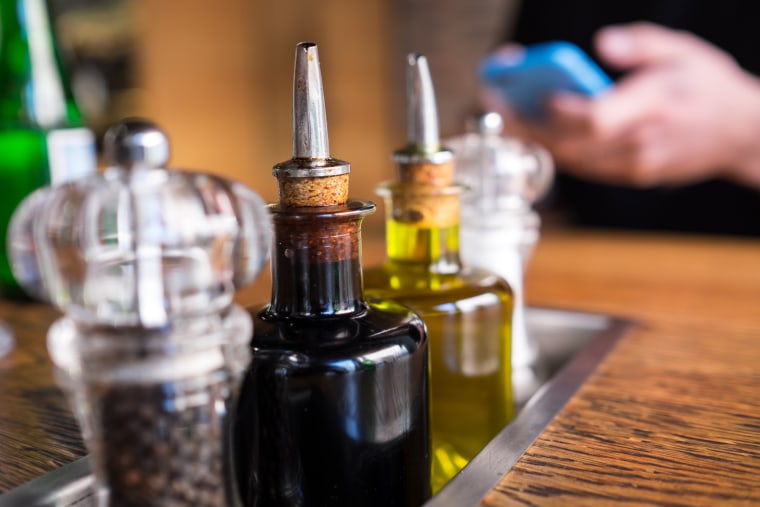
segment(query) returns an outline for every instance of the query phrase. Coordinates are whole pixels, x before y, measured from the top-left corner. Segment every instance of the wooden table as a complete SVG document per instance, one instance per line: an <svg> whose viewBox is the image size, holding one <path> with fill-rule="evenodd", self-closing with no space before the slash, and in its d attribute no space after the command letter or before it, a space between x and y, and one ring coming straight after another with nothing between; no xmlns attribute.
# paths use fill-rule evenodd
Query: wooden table
<svg viewBox="0 0 760 507"><path fill-rule="evenodd" d="M529 304L616 315L633 319L635 324L586 383L483 502L488 505L646 504L689 505L760 505L760 241L687 236L618 234L559 230L545 233L530 263L525 292ZM80 434L53 380L45 348L45 333L57 312L41 305L0 302L0 316L13 326L19 343L15 351L0 362L0 493L84 455ZM255 287L240 294L240 303L260 301L268 295L266 275ZM367 236L364 259L370 264L382 258L381 237Z"/></svg>
<svg viewBox="0 0 760 507"><path fill-rule="evenodd" d="M588 234L545 235L528 272L526 290L529 303L626 316L637 321L588 381L484 501L485 505L611 505L743 505L760 503L760 241L661 236L608 235Z"/></svg>

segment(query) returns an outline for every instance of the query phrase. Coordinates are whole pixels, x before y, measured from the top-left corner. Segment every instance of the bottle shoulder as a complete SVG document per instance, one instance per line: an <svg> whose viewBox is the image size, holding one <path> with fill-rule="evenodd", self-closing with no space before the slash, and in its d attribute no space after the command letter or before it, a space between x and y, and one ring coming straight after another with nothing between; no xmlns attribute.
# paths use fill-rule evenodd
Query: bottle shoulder
<svg viewBox="0 0 760 507"><path fill-rule="evenodd" d="M340 367L355 367L348 363L340 363L344 360L356 360L359 356L370 362L375 358L382 361L394 361L402 357L420 353L427 348L427 332L424 322L413 311L395 302L372 299L363 310L354 314L337 317L317 318L283 318L271 314L269 305L248 308L254 322L254 330L251 344L255 354L262 356L292 357L296 362L331 364Z"/></svg>
<svg viewBox="0 0 760 507"><path fill-rule="evenodd" d="M502 277L487 269L472 267L463 267L459 272L451 274L439 274L417 271L395 269L391 263L386 264L364 270L364 287L368 296L386 298L406 302L411 299L454 300L468 298L484 294L491 294L502 302L510 302L513 297L513 292L509 283Z"/></svg>

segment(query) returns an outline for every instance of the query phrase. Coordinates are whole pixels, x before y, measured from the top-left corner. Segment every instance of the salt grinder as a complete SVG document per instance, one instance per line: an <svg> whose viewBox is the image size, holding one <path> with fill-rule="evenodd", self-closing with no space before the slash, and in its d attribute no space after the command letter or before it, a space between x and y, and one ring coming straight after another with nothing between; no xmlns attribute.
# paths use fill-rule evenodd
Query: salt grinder
<svg viewBox="0 0 760 507"><path fill-rule="evenodd" d="M41 288L49 300L66 314L49 329L48 346L58 380L67 395L80 424L96 480L96 494L100 506L164 506L171 505L216 506L239 505L232 481L228 422L236 400L240 377L249 361L251 318L232 302L235 289L251 282L265 261L269 247L269 215L260 198L244 186L217 176L166 169L170 144L161 129L146 120L132 119L115 124L105 136L105 152L113 165L103 173L78 182L43 189L24 204L15 231L17 243L35 252Z"/></svg>
<svg viewBox="0 0 760 507"><path fill-rule="evenodd" d="M550 189L554 172L553 160L543 147L502 136L503 122L499 113L487 112L471 119L467 134L447 140L447 145L455 152L457 181L469 187L462 197L460 232L462 260L465 264L489 269L505 278L513 288L515 299L513 318L512 354L513 384L516 408L522 406L544 381L544 367L540 364L537 344L526 330L523 291L523 273L540 233L540 217L531 206Z"/></svg>

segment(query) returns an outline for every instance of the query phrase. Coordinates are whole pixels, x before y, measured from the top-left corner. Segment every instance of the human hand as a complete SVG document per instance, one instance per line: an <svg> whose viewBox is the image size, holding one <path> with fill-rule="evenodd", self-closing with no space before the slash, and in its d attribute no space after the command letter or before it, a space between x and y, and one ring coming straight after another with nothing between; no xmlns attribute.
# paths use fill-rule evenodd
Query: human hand
<svg viewBox="0 0 760 507"><path fill-rule="evenodd" d="M760 127L760 80L741 69L728 54L693 35L646 23L608 27L597 32L595 44L600 60L615 68L632 71L609 91L595 98L566 93L554 95L547 103L547 118L541 123L518 117L497 96L486 94L485 101L488 108L497 110L505 116L506 134L529 139L544 145L553 155L558 166L580 177L602 182L642 186L687 184L715 177L724 177L760 188L760 144L755 140Z"/></svg>

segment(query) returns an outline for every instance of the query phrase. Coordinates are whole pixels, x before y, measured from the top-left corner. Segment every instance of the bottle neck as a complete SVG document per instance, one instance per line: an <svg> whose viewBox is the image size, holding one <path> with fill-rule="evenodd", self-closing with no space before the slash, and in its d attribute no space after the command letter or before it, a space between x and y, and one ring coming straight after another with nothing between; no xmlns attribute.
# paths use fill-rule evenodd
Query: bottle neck
<svg viewBox="0 0 760 507"><path fill-rule="evenodd" d="M0 8L0 122L28 124L48 128L81 123L81 117L70 90L63 67L46 0L1 0Z"/></svg>
<svg viewBox="0 0 760 507"><path fill-rule="evenodd" d="M364 309L366 304L363 298L361 256L361 224L364 217L375 210L375 204L359 201L351 201L345 205L320 208L289 208L276 205L271 207L274 229L274 244L271 263L272 279L272 299L268 311L278 318L303 318L330 317L353 314Z"/></svg>
<svg viewBox="0 0 760 507"><path fill-rule="evenodd" d="M386 244L388 260L394 265L436 274L453 274L462 270L459 254L459 205L461 188L457 186L441 187L418 185L399 184L381 187L378 192L385 198L386 220Z"/></svg>

